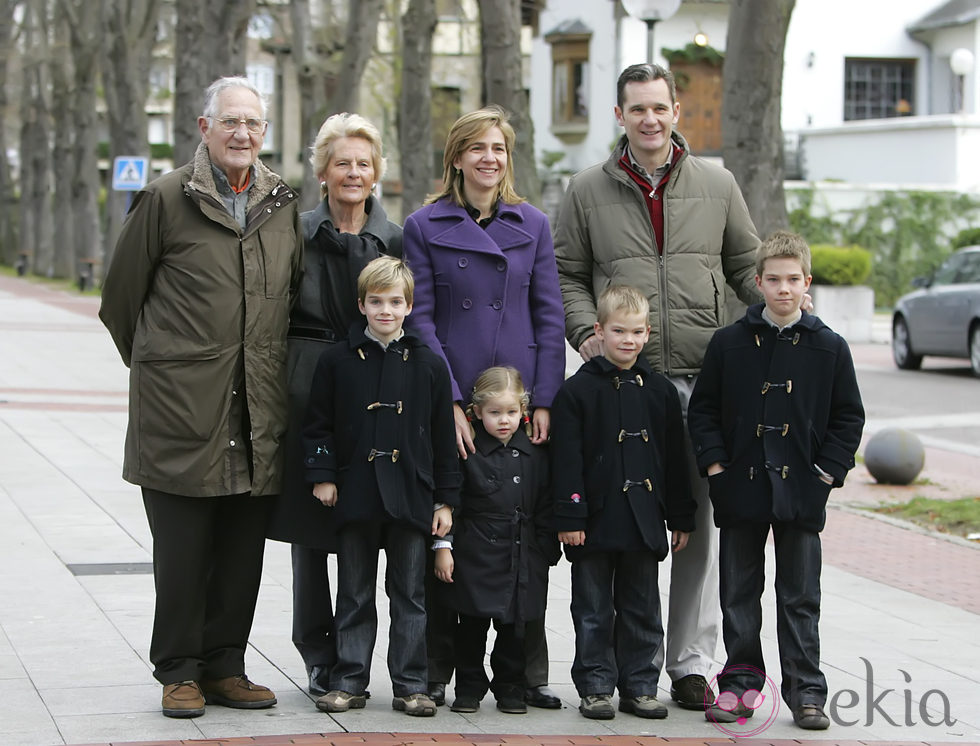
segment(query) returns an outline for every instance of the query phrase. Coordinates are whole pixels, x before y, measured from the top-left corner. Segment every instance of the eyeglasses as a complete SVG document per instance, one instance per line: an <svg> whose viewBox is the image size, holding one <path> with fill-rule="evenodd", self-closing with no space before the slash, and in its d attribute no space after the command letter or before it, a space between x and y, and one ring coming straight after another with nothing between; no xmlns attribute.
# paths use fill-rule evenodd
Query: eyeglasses
<svg viewBox="0 0 980 746"><path fill-rule="evenodd" d="M223 118L209 117L212 121L218 124L222 130L229 133L237 131L243 123L250 134L263 134L267 126L267 120L253 118L243 119L228 117Z"/></svg>

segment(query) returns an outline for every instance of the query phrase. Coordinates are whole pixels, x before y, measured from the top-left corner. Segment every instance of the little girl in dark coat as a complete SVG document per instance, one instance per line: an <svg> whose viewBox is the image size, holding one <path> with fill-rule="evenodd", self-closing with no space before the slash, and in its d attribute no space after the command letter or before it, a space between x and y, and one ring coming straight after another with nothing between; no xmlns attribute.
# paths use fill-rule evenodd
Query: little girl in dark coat
<svg viewBox="0 0 980 746"><path fill-rule="evenodd" d="M476 452L463 462L464 476L460 509L455 518L452 543L436 544L435 575L444 582L445 602L460 614L455 635L456 663L456 698L451 709L457 712L475 712L488 689L492 689L501 712L526 713L524 698L525 682L524 623L544 619L549 566L556 563L560 555L556 534L551 524L551 508L548 492L548 462L544 448L532 444L521 424L526 423L529 398L517 369L497 366L482 372L475 385L469 412L479 422L474 435ZM483 667L487 635L491 620L497 632L491 662L494 678L491 684Z"/></svg>

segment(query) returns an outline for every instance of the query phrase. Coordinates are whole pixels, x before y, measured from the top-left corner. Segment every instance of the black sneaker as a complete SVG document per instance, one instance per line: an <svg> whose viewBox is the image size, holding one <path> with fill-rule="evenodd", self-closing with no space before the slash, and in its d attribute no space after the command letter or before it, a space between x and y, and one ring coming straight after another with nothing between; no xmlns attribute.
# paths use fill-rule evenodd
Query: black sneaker
<svg viewBox="0 0 980 746"><path fill-rule="evenodd" d="M582 697L579 709L581 714L585 717L590 719L609 720L615 718L615 710L612 703L612 698L610 694L594 694Z"/></svg>
<svg viewBox="0 0 980 746"><path fill-rule="evenodd" d="M704 710L715 702L715 696L705 677L697 674L691 674L672 682L670 693L673 700L683 709L696 710Z"/></svg>
<svg viewBox="0 0 980 746"><path fill-rule="evenodd" d="M445 703L446 684L441 682L429 682L427 689L429 698L438 706L443 706Z"/></svg>
<svg viewBox="0 0 980 746"><path fill-rule="evenodd" d="M496 706L499 711L510 714L523 714L527 713L527 706L522 696L501 696L496 698Z"/></svg>
<svg viewBox="0 0 980 746"><path fill-rule="evenodd" d="M449 709L454 712L463 713L474 713L478 711L480 707L480 700L475 696L458 695Z"/></svg>

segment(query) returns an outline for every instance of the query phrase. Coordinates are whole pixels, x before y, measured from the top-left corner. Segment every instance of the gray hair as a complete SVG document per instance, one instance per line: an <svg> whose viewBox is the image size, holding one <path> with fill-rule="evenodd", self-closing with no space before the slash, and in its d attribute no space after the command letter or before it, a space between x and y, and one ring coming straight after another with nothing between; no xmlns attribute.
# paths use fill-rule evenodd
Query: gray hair
<svg viewBox="0 0 980 746"><path fill-rule="evenodd" d="M344 112L328 117L321 126L310 149L310 161L314 174L318 177L324 172L333 156L336 140L347 137L361 138L371 145L372 163L375 173L375 181L380 182L386 169L386 160L382 154L383 145L381 134L377 127L364 117L353 113ZM326 191L321 188L321 197L326 196Z"/></svg>
<svg viewBox="0 0 980 746"><path fill-rule="evenodd" d="M247 78L243 76L229 76L219 78L209 85L204 95L203 117L208 118L214 118L218 116L218 99L221 93L229 89L238 87L246 89L255 94L259 101L262 119L266 119L267 111L267 103L265 98L256 86Z"/></svg>

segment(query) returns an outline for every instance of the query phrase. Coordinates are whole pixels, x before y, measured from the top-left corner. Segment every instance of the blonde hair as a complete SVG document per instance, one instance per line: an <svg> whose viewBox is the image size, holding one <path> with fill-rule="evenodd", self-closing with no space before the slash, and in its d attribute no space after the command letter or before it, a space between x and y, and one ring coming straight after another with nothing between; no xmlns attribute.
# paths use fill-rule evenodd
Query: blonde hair
<svg viewBox="0 0 980 746"><path fill-rule="evenodd" d="M413 305L414 283L414 277L408 266L400 259L389 256L381 256L368 263L358 275L357 285L358 299L363 304L368 293L372 291L383 291L392 288L398 288L402 290L407 304Z"/></svg>
<svg viewBox="0 0 980 746"><path fill-rule="evenodd" d="M386 167L386 159L382 156L383 144L381 134L377 127L365 118L357 114L345 112L328 117L321 126L310 149L310 162L318 179L328 166L333 155L336 141L344 137L360 138L368 142L371 147L371 158L376 183L382 180ZM320 185L321 199L327 195L326 187Z"/></svg>
<svg viewBox="0 0 980 746"><path fill-rule="evenodd" d="M601 294L597 303L597 321L600 325L604 325L612 314L619 311L623 311L630 314L641 314L646 318L649 314L649 302L645 295L634 287L623 285L616 285L606 288Z"/></svg>
<svg viewBox="0 0 980 746"><path fill-rule="evenodd" d="M786 258L798 260L801 266L804 276L809 276L811 268L811 254L810 249L805 240L797 234L787 231L776 231L763 241L757 250L756 257L756 274L761 277L764 273L766 260L770 258Z"/></svg>
<svg viewBox="0 0 980 746"><path fill-rule="evenodd" d="M513 154L516 137L513 127L509 124L509 114L502 108L496 105L491 105L463 115L452 126L447 137L443 160L443 185L441 191L428 196L424 203L429 204L445 197L450 197L458 206L466 206L463 173L455 167L454 163L472 143L492 127L499 128L504 137L507 161L503 176L497 188L494 200L500 199L507 204L518 204L525 201L516 191L514 182Z"/></svg>
<svg viewBox="0 0 980 746"><path fill-rule="evenodd" d="M474 407L482 407L486 402L510 393L516 397L521 409L522 417L526 420L525 427L527 434L531 436L531 427L528 415L530 400L530 394L525 388L520 373L516 368L508 366L496 366L484 370L478 377L473 388L470 403L467 407L466 414L471 423L475 416Z"/></svg>

